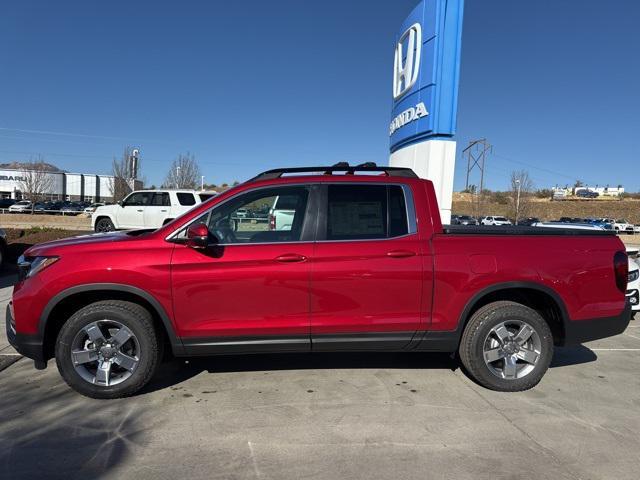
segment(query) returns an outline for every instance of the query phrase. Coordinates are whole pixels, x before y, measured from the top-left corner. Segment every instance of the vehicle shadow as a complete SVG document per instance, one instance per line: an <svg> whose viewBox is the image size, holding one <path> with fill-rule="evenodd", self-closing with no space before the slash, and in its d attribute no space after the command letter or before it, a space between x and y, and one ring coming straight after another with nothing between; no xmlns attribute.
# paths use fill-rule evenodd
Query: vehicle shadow
<svg viewBox="0 0 640 480"><path fill-rule="evenodd" d="M232 355L205 357L175 358L165 362L159 372L139 394L143 394L177 385L203 372L213 373L252 372L285 370L338 369L443 369L455 370L460 367L458 361L449 354L443 353L368 352L341 352L337 353L295 353Z"/></svg>
<svg viewBox="0 0 640 480"><path fill-rule="evenodd" d="M295 353L235 355L204 357L178 358L167 360L159 372L139 394L145 394L177 385L204 372L213 373L248 372L287 370L302 370L321 369L326 370L349 369L446 369L454 371L460 367L459 360L446 353L375 352L342 352L338 353ZM568 348L556 348L550 367L555 368L592 362L597 359L596 353L581 344L580 346Z"/></svg>
<svg viewBox="0 0 640 480"><path fill-rule="evenodd" d="M598 357L595 352L583 345L572 347L556 347L555 350L553 359L549 368L555 368L573 365L577 365L596 361Z"/></svg>
<svg viewBox="0 0 640 480"><path fill-rule="evenodd" d="M145 442L146 431L154 427L154 418L141 406L125 400L110 400L109 414L105 414L105 402L86 398L57 383L48 382L44 373L34 375L32 367L23 359L11 367L13 378L9 387L6 378L2 378L0 401L0 477L6 479L29 478L73 478L80 477L99 478L107 474L115 467L126 462L135 448Z"/></svg>

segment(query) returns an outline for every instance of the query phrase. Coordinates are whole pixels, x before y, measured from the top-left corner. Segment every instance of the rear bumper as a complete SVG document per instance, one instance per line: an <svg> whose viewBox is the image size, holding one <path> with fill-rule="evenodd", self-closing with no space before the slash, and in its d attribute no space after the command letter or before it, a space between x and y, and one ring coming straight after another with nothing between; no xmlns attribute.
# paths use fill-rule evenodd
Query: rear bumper
<svg viewBox="0 0 640 480"><path fill-rule="evenodd" d="M620 315L612 317L605 317L601 318L566 322L565 327L565 345L575 345L590 341L613 336L620 334L625 331L630 321L632 313L631 304L627 301L624 309Z"/></svg>
<svg viewBox="0 0 640 480"><path fill-rule="evenodd" d="M22 355L32 359L36 362L36 366L43 369L46 365L46 361L44 357L44 353L43 342L39 335L28 335L17 333L15 329L15 325L9 304L6 310L6 332L9 343Z"/></svg>

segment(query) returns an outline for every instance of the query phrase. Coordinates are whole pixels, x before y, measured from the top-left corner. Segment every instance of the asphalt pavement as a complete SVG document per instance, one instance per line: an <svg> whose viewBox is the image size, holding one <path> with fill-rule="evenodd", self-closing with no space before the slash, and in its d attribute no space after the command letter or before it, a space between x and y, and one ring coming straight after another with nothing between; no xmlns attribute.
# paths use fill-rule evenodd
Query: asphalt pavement
<svg viewBox="0 0 640 480"><path fill-rule="evenodd" d="M351 478L382 479L637 479L640 468L640 324L635 320L623 335L570 349L558 349L551 368L539 386L527 392L510 394L492 392L472 383L447 355L419 354L292 354L221 357L164 363L161 372L142 393L132 398L111 401L91 400L72 392L61 379L52 361L46 371L36 371L28 359L20 359L0 372L0 479L39 478L188 479L336 479ZM5 308L11 290L5 277L0 290L0 308ZM16 358L4 339L4 327L0 336L0 357Z"/></svg>

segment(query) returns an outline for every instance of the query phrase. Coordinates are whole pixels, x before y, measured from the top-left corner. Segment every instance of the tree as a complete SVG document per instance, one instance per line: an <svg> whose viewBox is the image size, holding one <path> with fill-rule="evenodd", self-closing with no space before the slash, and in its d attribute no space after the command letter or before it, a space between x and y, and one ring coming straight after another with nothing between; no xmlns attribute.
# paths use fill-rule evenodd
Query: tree
<svg viewBox="0 0 640 480"><path fill-rule="evenodd" d="M529 174L526 170L512 171L511 179L510 211L517 225L519 218L527 217L529 213L531 205L531 193L533 189L533 183L529 176Z"/></svg>
<svg viewBox="0 0 640 480"><path fill-rule="evenodd" d="M118 202L122 200L133 190L135 177L140 168L140 161L138 157L138 166L134 170L131 160L133 153L133 148L128 146L123 150L122 158L118 160L114 156L112 163L112 178L109 183L109 188L114 202Z"/></svg>
<svg viewBox="0 0 640 480"><path fill-rule="evenodd" d="M201 172L198 164L193 154L187 153L185 154L180 154L173 162L164 182L163 186L166 188L178 188L195 189L200 186L201 176Z"/></svg>
<svg viewBox="0 0 640 480"><path fill-rule="evenodd" d="M38 155L35 160L33 159L29 162L22 164L21 173L21 177L18 182L21 191L24 197L31 201L31 212L33 215L34 204L42 200L46 194L51 192L54 178L44 161L42 156Z"/></svg>

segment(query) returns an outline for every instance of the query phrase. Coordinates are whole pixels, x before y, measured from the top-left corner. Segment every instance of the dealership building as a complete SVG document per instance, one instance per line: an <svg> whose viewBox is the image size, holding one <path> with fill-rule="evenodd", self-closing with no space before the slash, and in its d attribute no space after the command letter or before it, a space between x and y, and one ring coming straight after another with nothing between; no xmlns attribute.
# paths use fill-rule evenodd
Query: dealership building
<svg viewBox="0 0 640 480"><path fill-rule="evenodd" d="M112 186L114 177L109 175L89 174L58 172L49 172L45 174L51 177L51 181L46 182L49 186L48 191L43 192L43 200L102 202L109 202L113 200ZM10 169L0 169L0 198L22 199L24 195L22 191L23 185L24 170Z"/></svg>

